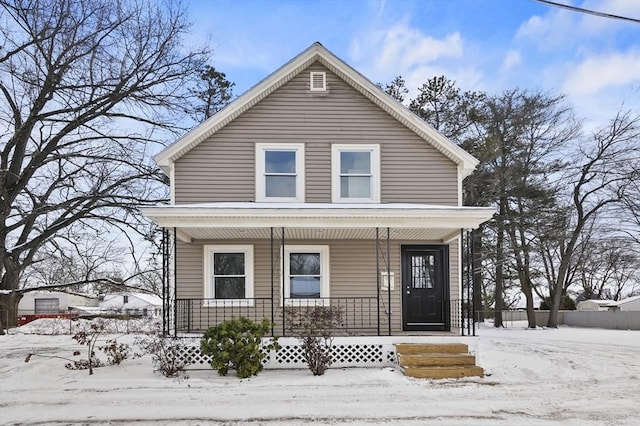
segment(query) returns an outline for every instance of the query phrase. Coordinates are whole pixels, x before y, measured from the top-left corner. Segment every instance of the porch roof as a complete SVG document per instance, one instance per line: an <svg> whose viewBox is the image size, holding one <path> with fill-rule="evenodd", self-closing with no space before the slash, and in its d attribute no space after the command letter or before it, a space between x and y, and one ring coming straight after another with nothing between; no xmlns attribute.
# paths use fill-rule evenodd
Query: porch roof
<svg viewBox="0 0 640 426"><path fill-rule="evenodd" d="M142 209L142 213L163 228L176 228L180 239L187 242L193 239L255 239L270 238L270 228L285 228L288 239L375 239L375 228L392 228L393 238L448 241L458 236L461 229L473 229L491 218L495 212L494 208L395 203L378 204L296 203L264 203L240 202L236 203L212 203L167 205Z"/></svg>

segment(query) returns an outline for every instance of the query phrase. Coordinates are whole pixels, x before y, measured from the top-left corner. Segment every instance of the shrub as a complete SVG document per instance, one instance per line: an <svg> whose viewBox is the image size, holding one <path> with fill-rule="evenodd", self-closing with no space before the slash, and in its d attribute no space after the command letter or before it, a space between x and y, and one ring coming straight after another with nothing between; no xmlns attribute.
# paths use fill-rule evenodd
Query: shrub
<svg viewBox="0 0 640 426"><path fill-rule="evenodd" d="M332 363L331 350L333 339L332 335L334 330L343 326L342 319L342 310L338 307L322 307L319 306L311 308L294 308L287 310L287 323L291 331L298 335L303 349L303 356L309 368L314 375L323 375L324 373Z"/></svg>
<svg viewBox="0 0 640 426"><path fill-rule="evenodd" d="M271 323L265 318L260 324L243 317L237 317L223 322L216 326L209 328L204 334L201 340L201 353L212 357L211 367L218 370L219 375L226 376L229 370L235 370L238 378L246 378L257 374L263 369L262 360L266 357L266 353L261 350L278 350L279 346L275 338L267 345L262 346L262 338L269 333Z"/></svg>
<svg viewBox="0 0 640 426"><path fill-rule="evenodd" d="M191 361L191 357L184 354L183 348L184 346L183 341L177 337L163 337L159 335L136 340L136 344L143 350L143 354L135 354L136 357L151 353L154 370L159 372L166 377L171 377L188 378L186 371L186 367Z"/></svg>
<svg viewBox="0 0 640 426"><path fill-rule="evenodd" d="M100 347L107 357L107 361L109 365L119 365L123 361L128 358L130 350L129 345L122 343L118 344L117 339L110 339L105 342L105 346Z"/></svg>

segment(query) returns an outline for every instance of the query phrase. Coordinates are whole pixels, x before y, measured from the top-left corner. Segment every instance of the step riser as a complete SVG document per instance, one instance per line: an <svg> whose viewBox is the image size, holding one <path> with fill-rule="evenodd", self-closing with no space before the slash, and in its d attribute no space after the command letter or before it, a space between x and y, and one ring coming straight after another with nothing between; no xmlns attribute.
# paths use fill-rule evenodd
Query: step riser
<svg viewBox="0 0 640 426"><path fill-rule="evenodd" d="M464 354L468 353L468 346L464 344L455 343L457 344L396 344L396 353L408 355L414 354L437 353L455 353Z"/></svg>
<svg viewBox="0 0 640 426"><path fill-rule="evenodd" d="M452 378L475 377L483 377L483 369L480 367L441 367L429 368L423 367L421 368L403 368L403 371L406 376L417 378L441 379Z"/></svg>
<svg viewBox="0 0 640 426"><path fill-rule="evenodd" d="M426 355L399 355L399 364L404 367L433 366L460 366L475 365L475 357L472 355L460 355L446 356L430 355L424 354Z"/></svg>

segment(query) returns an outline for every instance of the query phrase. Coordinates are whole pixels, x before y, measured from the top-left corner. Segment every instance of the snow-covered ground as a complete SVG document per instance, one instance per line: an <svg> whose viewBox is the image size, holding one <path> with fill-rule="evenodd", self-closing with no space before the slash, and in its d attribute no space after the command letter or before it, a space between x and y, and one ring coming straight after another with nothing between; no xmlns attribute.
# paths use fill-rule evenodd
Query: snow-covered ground
<svg viewBox="0 0 640 426"><path fill-rule="evenodd" d="M67 357L81 347L67 335L40 335L20 333L20 329L0 338L0 425L83 425L87 424L134 425L311 425L338 424L371 425L640 425L640 331L569 328L528 330L511 323L508 329L481 328L477 340L478 362L488 374L484 378L433 381L407 378L394 368L348 369L329 369L324 376L314 378L308 370L265 370L257 377L241 380L233 376L221 377L213 370L189 371L189 379L167 379L153 372L149 356L125 361L120 365L98 368L91 377L87 371L65 370L63 360L35 355L27 364L24 357L29 353ZM132 343L133 335L122 338ZM24 332L34 330L25 325Z"/></svg>

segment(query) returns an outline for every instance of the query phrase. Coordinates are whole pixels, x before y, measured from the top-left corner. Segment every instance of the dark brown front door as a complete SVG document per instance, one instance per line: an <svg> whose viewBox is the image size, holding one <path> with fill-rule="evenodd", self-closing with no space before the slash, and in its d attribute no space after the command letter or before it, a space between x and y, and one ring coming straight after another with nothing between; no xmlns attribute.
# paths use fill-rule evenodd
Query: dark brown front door
<svg viewBox="0 0 640 426"><path fill-rule="evenodd" d="M412 330L419 331L443 331L447 329L445 302L445 296L448 291L448 246L402 246L402 283L403 305L403 329L408 331Z"/></svg>

